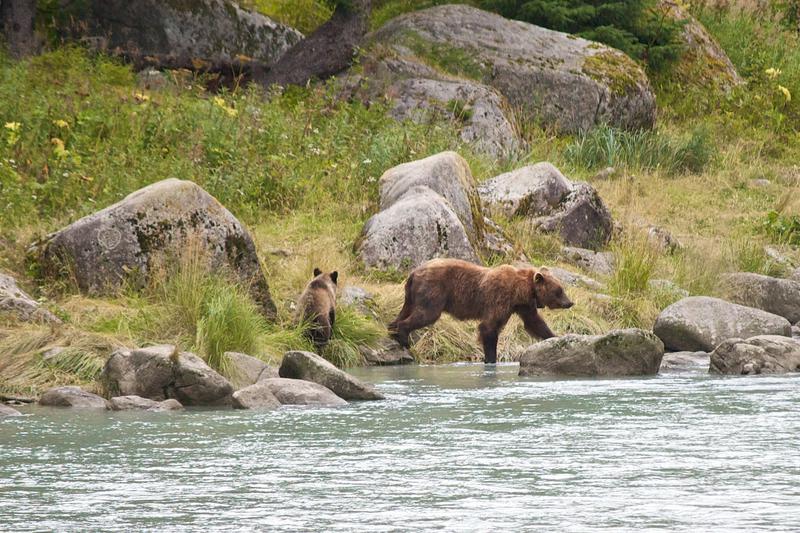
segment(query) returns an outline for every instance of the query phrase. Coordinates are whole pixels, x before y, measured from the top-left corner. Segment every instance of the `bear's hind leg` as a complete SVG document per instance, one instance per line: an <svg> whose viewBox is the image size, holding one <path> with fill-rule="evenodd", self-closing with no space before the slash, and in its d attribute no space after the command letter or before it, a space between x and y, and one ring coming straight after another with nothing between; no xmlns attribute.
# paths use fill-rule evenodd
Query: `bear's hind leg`
<svg viewBox="0 0 800 533"><path fill-rule="evenodd" d="M442 310L426 310L417 308L406 318L395 323L395 333L392 335L402 347L408 348L410 344L409 338L409 334L416 330L430 325L436 322L441 315Z"/></svg>

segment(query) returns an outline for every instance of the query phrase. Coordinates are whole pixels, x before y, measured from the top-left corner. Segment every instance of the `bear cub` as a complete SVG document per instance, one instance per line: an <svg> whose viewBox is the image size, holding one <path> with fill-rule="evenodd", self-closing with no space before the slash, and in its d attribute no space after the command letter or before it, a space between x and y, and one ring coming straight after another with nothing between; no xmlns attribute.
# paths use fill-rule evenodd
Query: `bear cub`
<svg viewBox="0 0 800 533"><path fill-rule="evenodd" d="M404 305L398 317L388 326L391 335L404 347L409 347L409 335L412 331L434 324L444 311L459 320L479 320L479 338L483 347L485 363L496 363L498 337L511 315L516 314L521 318L527 332L532 336L545 339L555 336L537 311L542 308L563 309L572 307L573 303L567 296L559 280L544 268L519 268L509 265L487 268L457 259L433 259L413 270L406 281Z"/></svg>
<svg viewBox="0 0 800 533"><path fill-rule="evenodd" d="M336 292L338 277L338 272L323 273L319 268L315 268L313 272L314 277L306 286L298 301L297 319L301 321L307 321L310 325L306 333L318 349L324 347L331 338L335 319Z"/></svg>

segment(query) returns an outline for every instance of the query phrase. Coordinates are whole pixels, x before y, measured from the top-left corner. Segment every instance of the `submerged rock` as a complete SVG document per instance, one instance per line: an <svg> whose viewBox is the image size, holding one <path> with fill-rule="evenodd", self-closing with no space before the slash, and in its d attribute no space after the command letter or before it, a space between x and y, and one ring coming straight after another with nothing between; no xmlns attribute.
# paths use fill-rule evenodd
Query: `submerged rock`
<svg viewBox="0 0 800 533"><path fill-rule="evenodd" d="M753 273L742 272L738 273L728 274L723 277L723 287L729 300L736 303L759 309L784 317L792 323L800 322L800 281L777 278Z"/></svg>
<svg viewBox="0 0 800 533"><path fill-rule="evenodd" d="M266 379L275 379L273 378L266 378L265 380L248 386L233 393L232 400L233 407L239 409L274 409L280 407L281 403L273 393L270 385L265 383Z"/></svg>
<svg viewBox="0 0 800 533"><path fill-rule="evenodd" d="M247 287L267 316L274 316L275 308L251 236L240 222L212 196L193 182L174 179L167 179L140 189L119 202L84 218L49 236L41 248L40 263L44 277L74 279L81 291L93 295L115 293L127 282L143 284L166 264L188 253L195 253L213 269L228 269Z"/></svg>
<svg viewBox="0 0 800 533"><path fill-rule="evenodd" d="M87 392L76 386L62 386L49 389L43 394L39 400L39 404L45 406L68 407L80 409L95 410L108 410L108 404L105 399L95 394Z"/></svg>
<svg viewBox="0 0 800 533"><path fill-rule="evenodd" d="M287 378L300 379L317 383L331 390L338 396L346 400L379 400L385 398L372 385L365 383L341 370L317 354L301 351L292 351L285 353L279 371L280 377Z"/></svg>
<svg viewBox="0 0 800 533"><path fill-rule="evenodd" d="M710 359L710 372L721 374L751 374L800 372L800 341L783 336L763 335L749 338L745 340L740 338L729 339L721 343L712 353Z"/></svg>
<svg viewBox="0 0 800 533"><path fill-rule="evenodd" d="M61 323L61 320L48 310L42 308L40 304L21 289L14 278L6 274L0 273L0 315L7 314L13 315L16 319L24 321L50 323Z"/></svg>
<svg viewBox="0 0 800 533"><path fill-rule="evenodd" d="M0 403L0 419L7 417L23 416L22 413L15 409L7 405Z"/></svg>
<svg viewBox="0 0 800 533"><path fill-rule="evenodd" d="M663 343L652 332L636 329L611 330L607 335L582 335L570 334L560 337L555 337L532 345L520 357L519 376L569 376L592 377L634 376L653 375L658 373L664 351Z"/></svg>
<svg viewBox="0 0 800 533"><path fill-rule="evenodd" d="M711 352L722 342L731 338L748 338L759 335L775 335L790 336L792 327L785 318L757 309L747 307L716 298L695 296L682 299L669 306L660 313L654 326L654 332L670 350L703 351Z"/></svg>
<svg viewBox="0 0 800 533"><path fill-rule="evenodd" d="M175 399L169 399L162 401L157 401L133 395L123 396L114 397L109 400L110 409L117 411L128 410L143 410L157 412L164 411L183 410L183 405Z"/></svg>
<svg viewBox="0 0 800 533"><path fill-rule="evenodd" d="M263 385L284 405L294 405L327 406L331 407L336 406L346 405L347 402L325 387L316 383L304 380L284 378L272 378L261 381L258 385Z"/></svg>
<svg viewBox="0 0 800 533"><path fill-rule="evenodd" d="M224 357L228 360L230 371L230 380L235 389L240 389L255 384L261 379L265 379L273 377L278 377L278 372L277 368L271 366L260 359L246 354L235 352L225 352Z"/></svg>
<svg viewBox="0 0 800 533"><path fill-rule="evenodd" d="M158 401L173 398L185 405L216 405L228 402L233 391L231 383L211 368L198 356L189 352L180 352L172 345L161 345L132 350L122 349L113 353L104 367L101 378L108 390L115 396L125 396L134 395Z"/></svg>

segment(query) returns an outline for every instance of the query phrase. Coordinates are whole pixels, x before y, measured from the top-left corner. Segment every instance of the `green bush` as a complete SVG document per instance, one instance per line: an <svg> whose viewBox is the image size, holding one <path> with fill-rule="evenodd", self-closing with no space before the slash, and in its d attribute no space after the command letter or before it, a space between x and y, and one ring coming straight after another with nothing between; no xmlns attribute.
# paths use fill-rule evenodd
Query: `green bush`
<svg viewBox="0 0 800 533"><path fill-rule="evenodd" d="M763 223L763 227L768 236L775 242L783 244L788 244L797 246L800 245L800 215L788 215L782 214L776 211L772 211L767 214Z"/></svg>

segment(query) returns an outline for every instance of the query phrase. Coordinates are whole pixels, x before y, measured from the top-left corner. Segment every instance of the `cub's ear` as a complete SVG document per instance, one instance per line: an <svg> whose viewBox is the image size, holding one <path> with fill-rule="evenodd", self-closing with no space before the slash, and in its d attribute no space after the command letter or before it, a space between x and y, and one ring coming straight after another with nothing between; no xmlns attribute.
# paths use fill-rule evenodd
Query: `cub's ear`
<svg viewBox="0 0 800 533"><path fill-rule="evenodd" d="M534 282L536 283L540 283L544 281L544 275L540 272L536 272L534 275Z"/></svg>
<svg viewBox="0 0 800 533"><path fill-rule="evenodd" d="M330 275L331 279L335 285L336 283L337 285L338 277L338 273L337 271L333 271Z"/></svg>
<svg viewBox="0 0 800 533"><path fill-rule="evenodd" d="M543 266L538 269L542 272L548 273L549 271L549 269L547 267Z"/></svg>
<svg viewBox="0 0 800 533"><path fill-rule="evenodd" d="M314 277L319 276L322 272L319 268L315 267L313 273Z"/></svg>

